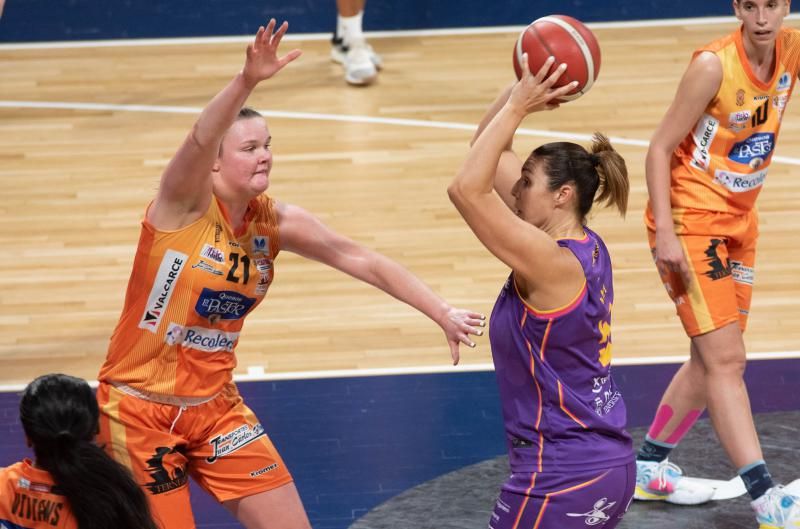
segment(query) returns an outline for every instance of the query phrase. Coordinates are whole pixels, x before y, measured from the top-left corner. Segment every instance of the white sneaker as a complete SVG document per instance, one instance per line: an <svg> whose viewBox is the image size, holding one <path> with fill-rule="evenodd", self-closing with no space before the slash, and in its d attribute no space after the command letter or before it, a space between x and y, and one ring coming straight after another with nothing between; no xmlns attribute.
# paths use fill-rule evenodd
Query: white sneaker
<svg viewBox="0 0 800 529"><path fill-rule="evenodd" d="M664 501L670 503L682 505L695 505L704 503L710 500L714 493L714 489L709 486L683 480L683 471L678 467L666 459L662 462L636 461L637 469L636 486L634 494L634 499L649 501Z"/></svg>
<svg viewBox="0 0 800 529"><path fill-rule="evenodd" d="M331 59L340 64L345 64L346 56L348 48L344 43L343 38L337 37L332 38ZM364 43L368 52L370 59L377 70L381 70L383 66L383 60L381 56L375 52L373 48L365 41Z"/></svg>
<svg viewBox="0 0 800 529"><path fill-rule="evenodd" d="M800 488L800 480L797 480L786 487L778 486L771 488L762 496L750 503L756 514L756 518L760 529L800 529L800 497L789 493L788 491Z"/></svg>

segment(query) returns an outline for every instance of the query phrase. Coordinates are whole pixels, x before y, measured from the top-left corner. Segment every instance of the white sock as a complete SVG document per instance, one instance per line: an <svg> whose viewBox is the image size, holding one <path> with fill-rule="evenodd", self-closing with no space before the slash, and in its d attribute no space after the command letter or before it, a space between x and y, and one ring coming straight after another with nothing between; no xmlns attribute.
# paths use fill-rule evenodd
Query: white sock
<svg viewBox="0 0 800 529"><path fill-rule="evenodd" d="M337 32L339 37L343 39L345 44L357 40L364 38L362 25L363 11L362 11L355 15L348 17L338 16L337 21Z"/></svg>

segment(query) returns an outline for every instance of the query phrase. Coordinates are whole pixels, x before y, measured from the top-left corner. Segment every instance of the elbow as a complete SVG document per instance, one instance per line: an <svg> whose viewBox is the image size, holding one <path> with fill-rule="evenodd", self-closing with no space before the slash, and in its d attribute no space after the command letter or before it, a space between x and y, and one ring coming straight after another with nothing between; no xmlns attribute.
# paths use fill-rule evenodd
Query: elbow
<svg viewBox="0 0 800 529"><path fill-rule="evenodd" d="M461 187L458 182L453 182L448 186L447 191L448 196L450 200L453 204L457 206L463 202L463 191Z"/></svg>
<svg viewBox="0 0 800 529"><path fill-rule="evenodd" d="M673 141L657 130L656 133L651 137L646 156L647 159L654 158L659 158L670 157L672 153L677 147L680 141Z"/></svg>
<svg viewBox="0 0 800 529"><path fill-rule="evenodd" d="M207 150L212 148L212 142L203 131L199 123L195 123L190 132L186 143L190 145L195 149L201 152L205 152Z"/></svg>

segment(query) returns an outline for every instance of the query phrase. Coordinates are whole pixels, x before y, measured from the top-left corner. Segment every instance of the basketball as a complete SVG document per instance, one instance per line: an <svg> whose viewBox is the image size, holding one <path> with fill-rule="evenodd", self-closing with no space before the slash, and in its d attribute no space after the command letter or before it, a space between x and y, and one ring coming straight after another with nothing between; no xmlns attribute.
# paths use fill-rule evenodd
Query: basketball
<svg viewBox="0 0 800 529"><path fill-rule="evenodd" d="M598 76L601 60L600 47L594 34L581 22L571 17L563 15L551 15L537 19L524 29L517 40L513 52L513 65L518 80L522 75L521 63L523 53L527 53L530 71L535 75L550 56L556 57L548 76L562 63L566 63L567 68L553 87L560 87L577 80L578 85L574 90L558 99L561 102L572 101L586 93L592 86Z"/></svg>

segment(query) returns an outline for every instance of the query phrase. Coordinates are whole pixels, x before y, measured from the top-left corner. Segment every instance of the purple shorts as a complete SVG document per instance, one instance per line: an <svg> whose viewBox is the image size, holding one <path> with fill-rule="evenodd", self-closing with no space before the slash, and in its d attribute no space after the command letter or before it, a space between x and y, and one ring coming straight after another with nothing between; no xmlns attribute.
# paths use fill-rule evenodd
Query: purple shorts
<svg viewBox="0 0 800 529"><path fill-rule="evenodd" d="M616 527L629 506L634 493L636 474L635 461L625 465L611 468L571 473L546 472L542 473L512 474L503 486L489 523L489 529L585 529L589 528L610 529Z"/></svg>

